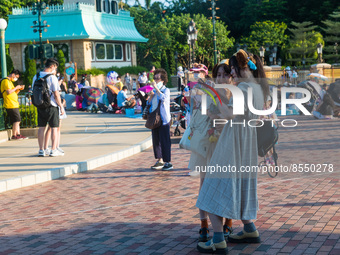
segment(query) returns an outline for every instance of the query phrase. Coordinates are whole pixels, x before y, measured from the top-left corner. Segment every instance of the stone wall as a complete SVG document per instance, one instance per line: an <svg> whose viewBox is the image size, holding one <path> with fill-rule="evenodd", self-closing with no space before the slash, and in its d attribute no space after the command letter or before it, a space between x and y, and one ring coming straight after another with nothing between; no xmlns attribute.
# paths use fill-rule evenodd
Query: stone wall
<svg viewBox="0 0 340 255"><path fill-rule="evenodd" d="M131 57L132 55L131 61L131 65L133 66L137 66L137 62L136 51L136 43L131 43Z"/></svg>
<svg viewBox="0 0 340 255"><path fill-rule="evenodd" d="M19 70L22 71L23 71L23 61L22 61L24 56L23 56L21 48L23 48L22 47L21 43L13 43L9 45L9 47L10 55L12 59L14 68Z"/></svg>

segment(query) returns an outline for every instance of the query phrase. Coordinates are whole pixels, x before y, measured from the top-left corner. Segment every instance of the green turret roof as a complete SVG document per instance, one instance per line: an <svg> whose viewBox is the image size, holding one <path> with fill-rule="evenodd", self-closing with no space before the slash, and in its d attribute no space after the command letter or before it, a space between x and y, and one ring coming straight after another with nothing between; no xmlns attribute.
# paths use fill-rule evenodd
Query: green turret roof
<svg viewBox="0 0 340 255"><path fill-rule="evenodd" d="M53 41L67 40L84 39L120 41L137 42L147 42L148 40L139 34L134 24L134 18L130 17L130 12L119 10L118 15L96 12L94 5L79 3L76 4L58 5L50 6L45 15L42 15L42 20L46 20L48 25L47 32L43 32L42 36L44 41L48 40ZM32 28L33 22L38 19L38 15L33 15L29 8L23 8L19 9L13 9L13 14L9 16L8 26L5 37L6 43L17 43L33 41L39 41L39 33L34 33Z"/></svg>

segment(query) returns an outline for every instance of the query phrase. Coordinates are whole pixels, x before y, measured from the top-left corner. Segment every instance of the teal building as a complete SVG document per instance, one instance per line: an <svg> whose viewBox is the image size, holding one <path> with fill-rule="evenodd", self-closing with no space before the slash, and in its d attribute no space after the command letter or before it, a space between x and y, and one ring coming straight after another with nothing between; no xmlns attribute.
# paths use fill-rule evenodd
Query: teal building
<svg viewBox="0 0 340 255"><path fill-rule="evenodd" d="M132 66L137 65L136 58L136 42L147 42L148 39L139 34L134 24L134 18L130 17L130 12L118 9L118 1L110 0L80 0L64 0L64 5L55 5L49 6L42 18L49 26L46 32L42 33L44 43L48 41L54 44L55 53L62 48L67 62L76 62L78 67L86 70L94 67L103 68L114 66ZM14 8L12 13L9 17L8 27L6 30L6 42L10 47L10 54L14 63L14 67L20 70L25 70L25 49L30 41L37 43L39 42L39 33L34 33L32 27L34 21L38 19L37 15L33 15L29 7L25 8Z"/></svg>

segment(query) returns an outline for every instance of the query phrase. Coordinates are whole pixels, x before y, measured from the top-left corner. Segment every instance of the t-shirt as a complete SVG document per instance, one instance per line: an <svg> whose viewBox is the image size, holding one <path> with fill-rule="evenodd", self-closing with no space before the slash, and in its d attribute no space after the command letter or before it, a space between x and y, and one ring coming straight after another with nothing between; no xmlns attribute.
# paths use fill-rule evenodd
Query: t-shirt
<svg viewBox="0 0 340 255"><path fill-rule="evenodd" d="M126 92L123 90L122 90L118 93L117 97L117 101L118 107L122 107L123 105L123 103L127 98Z"/></svg>
<svg viewBox="0 0 340 255"><path fill-rule="evenodd" d="M56 76L52 74L47 79L47 85L49 89L51 96L51 105L55 107L57 107L57 105L53 92L61 90L60 89L60 88L58 80ZM43 77L47 75L52 73L44 72L40 72L40 77ZM36 78L36 74L33 79L32 85L32 89L33 89Z"/></svg>
<svg viewBox="0 0 340 255"><path fill-rule="evenodd" d="M115 86L120 90L122 90L123 86L124 86L122 82L120 81L116 83Z"/></svg>
<svg viewBox="0 0 340 255"><path fill-rule="evenodd" d="M12 82L8 79L3 79L1 83L1 92L3 93L4 103L4 108L9 109L19 108L18 96L16 92L15 91L12 93L8 95L7 92L8 89L13 89L15 88Z"/></svg>

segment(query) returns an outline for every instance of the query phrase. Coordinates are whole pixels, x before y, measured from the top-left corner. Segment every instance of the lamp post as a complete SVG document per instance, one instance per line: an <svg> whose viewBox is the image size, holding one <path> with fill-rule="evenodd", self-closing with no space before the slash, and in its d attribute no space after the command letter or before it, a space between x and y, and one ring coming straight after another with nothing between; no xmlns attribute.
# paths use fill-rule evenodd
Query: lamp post
<svg viewBox="0 0 340 255"><path fill-rule="evenodd" d="M336 57L336 64L338 61L338 49L337 51L338 44L336 41L334 45L334 50Z"/></svg>
<svg viewBox="0 0 340 255"><path fill-rule="evenodd" d="M317 46L318 59L318 63L322 63L323 62L322 57L322 49L323 47L321 43L318 43Z"/></svg>
<svg viewBox="0 0 340 255"><path fill-rule="evenodd" d="M197 40L197 34L198 32L195 27L195 23L192 19L189 23L189 25L187 31L188 38L189 50L189 68L191 67L191 63L193 63L195 61L194 48L195 41ZM192 50L192 60L191 62L190 54L191 48Z"/></svg>
<svg viewBox="0 0 340 255"><path fill-rule="evenodd" d="M269 59L270 65L273 65L273 54L272 52L269 56Z"/></svg>
<svg viewBox="0 0 340 255"><path fill-rule="evenodd" d="M265 49L262 45L259 50L260 55L262 62L263 66L264 65L264 61Z"/></svg>
<svg viewBox="0 0 340 255"><path fill-rule="evenodd" d="M179 52L175 51L175 57L174 55L175 61L175 76L177 74L178 62L178 53Z"/></svg>
<svg viewBox="0 0 340 255"><path fill-rule="evenodd" d="M273 60L275 66L276 64L277 50L277 45L276 42L273 46Z"/></svg>
<svg viewBox="0 0 340 255"><path fill-rule="evenodd" d="M305 69L305 67L306 61L304 57L302 60L303 68L304 71Z"/></svg>
<svg viewBox="0 0 340 255"><path fill-rule="evenodd" d="M3 78L7 77L7 69L6 58L5 41L5 30L7 27L7 22L6 20L1 18L0 21L0 47L1 59L2 77Z"/></svg>

